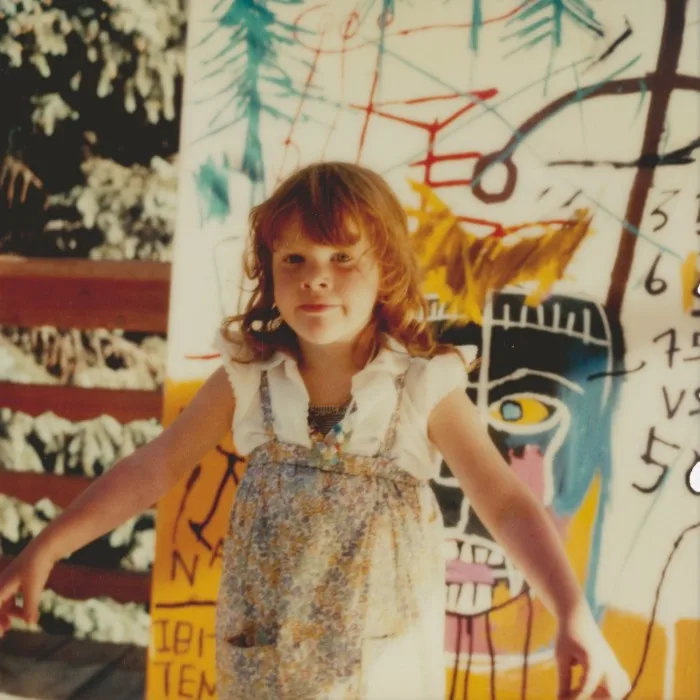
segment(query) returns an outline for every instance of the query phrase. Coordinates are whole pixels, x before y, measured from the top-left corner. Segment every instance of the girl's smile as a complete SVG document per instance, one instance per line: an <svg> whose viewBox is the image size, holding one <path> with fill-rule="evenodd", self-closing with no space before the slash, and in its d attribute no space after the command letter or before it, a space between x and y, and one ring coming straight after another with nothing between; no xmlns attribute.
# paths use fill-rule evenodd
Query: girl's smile
<svg viewBox="0 0 700 700"><path fill-rule="evenodd" d="M309 313L321 313L330 310L335 309L340 307L336 305L320 304L304 304L299 307L302 311Z"/></svg>
<svg viewBox="0 0 700 700"><path fill-rule="evenodd" d="M364 235L359 235L353 245L334 245L318 243L303 235L291 224L280 236L273 251L272 266L275 302L283 319L297 335L301 345L350 345L370 321L377 299L379 287L379 267Z"/></svg>

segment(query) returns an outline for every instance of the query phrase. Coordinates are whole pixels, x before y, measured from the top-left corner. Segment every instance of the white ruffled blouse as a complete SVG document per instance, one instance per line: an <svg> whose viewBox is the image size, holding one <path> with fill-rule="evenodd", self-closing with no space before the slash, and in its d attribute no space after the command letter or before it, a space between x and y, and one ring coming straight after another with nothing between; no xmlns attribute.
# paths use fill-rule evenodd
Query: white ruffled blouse
<svg viewBox="0 0 700 700"><path fill-rule="evenodd" d="M453 353L435 356L430 359L411 357L403 346L391 337L386 337L388 347L381 350L375 359L352 378L352 393L358 409L347 418L346 427L353 433L344 447L345 452L371 456L380 449L398 398L395 383L396 377L408 369L402 405L398 420L395 453L399 465L416 478L423 480L432 479L439 475L441 455L428 437L428 420L432 410L448 393L457 388L466 389L467 377L465 366L473 361L476 355L474 346L456 347L463 359ZM232 427L234 443L239 454L245 456L266 440L259 389L262 370L267 370L275 429L278 439L310 447L307 423L309 396L295 360L285 353L277 352L270 359L246 364L236 362L233 358L246 356L242 342L229 341L217 330L214 346L219 351L235 395L236 404Z"/></svg>

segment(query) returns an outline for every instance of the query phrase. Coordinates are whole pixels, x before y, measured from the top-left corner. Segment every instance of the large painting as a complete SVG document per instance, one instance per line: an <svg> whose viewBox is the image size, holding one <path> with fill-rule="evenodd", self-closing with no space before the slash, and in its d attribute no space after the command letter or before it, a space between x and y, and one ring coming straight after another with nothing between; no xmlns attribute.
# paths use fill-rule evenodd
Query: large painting
<svg viewBox="0 0 700 700"><path fill-rule="evenodd" d="M300 1L202 0L191 9L183 118L181 175L168 360L168 414L171 419L217 365L211 342L220 317L237 309L248 211L299 165L324 158L361 162L385 176L406 207L425 275L432 320L448 342L476 346L482 359L467 388L504 457L550 513L593 610L633 681L632 698L699 698L697 660L700 656L700 518L698 514L700 311L697 252L700 231L698 27L700 3L677 0L598 2L591 0ZM475 514L446 464L433 484L445 523L445 698L552 698L556 682L553 648L556 623ZM204 459L159 507L148 698L215 697L213 622L221 549L230 505L245 464L235 452L235 437Z"/></svg>

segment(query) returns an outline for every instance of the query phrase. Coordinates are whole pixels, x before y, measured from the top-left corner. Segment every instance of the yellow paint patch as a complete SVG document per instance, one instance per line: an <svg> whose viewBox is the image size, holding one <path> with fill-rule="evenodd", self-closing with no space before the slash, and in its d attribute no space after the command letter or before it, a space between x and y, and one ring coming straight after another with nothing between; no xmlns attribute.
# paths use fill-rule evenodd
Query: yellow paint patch
<svg viewBox="0 0 700 700"><path fill-rule="evenodd" d="M555 698L558 684L556 666L552 657L526 666L517 664L512 667L496 667L493 672L489 661L483 663L473 661L468 673L465 668L460 668L456 673L451 669L447 671L446 678L447 687L446 698L457 700L465 700L469 698L488 698L495 697L499 700L536 700L542 698ZM495 694L490 691L493 686Z"/></svg>
<svg viewBox="0 0 700 700"><path fill-rule="evenodd" d="M685 619L677 622L675 626L675 647L676 657L674 661L674 677L673 698L700 698L700 620L694 619Z"/></svg>
<svg viewBox="0 0 700 700"><path fill-rule="evenodd" d="M692 307L694 294L700 285L700 274L698 271L698 254L695 252L691 252L686 257L681 265L682 299L683 312L689 312Z"/></svg>
<svg viewBox="0 0 700 700"><path fill-rule="evenodd" d="M565 270L577 249L591 230L591 217L587 210L578 210L573 220L554 222L538 221L504 228L504 235L481 238L467 230L460 220L435 193L429 186L409 180L413 190L420 195L421 208L406 208L407 214L417 220L417 226L412 233L414 247L425 275L424 293L437 295L447 313L456 314L480 324L485 303L489 292L500 290L508 285L522 283L536 283L536 288L527 297L527 304L536 305L549 293L554 282L562 278Z"/></svg>
<svg viewBox="0 0 700 700"><path fill-rule="evenodd" d="M569 557L569 561L573 568L577 579L582 586L585 582L590 561L590 549L593 538L593 529L599 505L601 490L601 475L596 474L579 509L571 519L568 526L565 541L565 548Z"/></svg>
<svg viewBox="0 0 700 700"><path fill-rule="evenodd" d="M216 450L209 454L159 502L157 510L156 551L152 577L151 638L148 652L146 697L151 700L181 697L201 698L207 700L215 699L215 606L220 579L221 547L235 490L233 480L226 478L227 458ZM164 426L171 424L200 388L201 382L177 383L170 381L165 385ZM209 546L198 541L189 522L206 523L203 535ZM225 452L234 453L230 435L219 447ZM223 483L222 497L212 513L212 505L217 491ZM236 467L237 475L241 475L246 465L240 462Z"/></svg>
<svg viewBox="0 0 700 700"><path fill-rule="evenodd" d="M646 700L650 698L663 698L666 655L668 651L667 637L663 628L655 623L651 628L648 647L644 654L647 634L650 628L650 621L644 617L621 611L610 610L605 613L601 625L603 633L633 683L639 672L633 691L629 696L629 700Z"/></svg>

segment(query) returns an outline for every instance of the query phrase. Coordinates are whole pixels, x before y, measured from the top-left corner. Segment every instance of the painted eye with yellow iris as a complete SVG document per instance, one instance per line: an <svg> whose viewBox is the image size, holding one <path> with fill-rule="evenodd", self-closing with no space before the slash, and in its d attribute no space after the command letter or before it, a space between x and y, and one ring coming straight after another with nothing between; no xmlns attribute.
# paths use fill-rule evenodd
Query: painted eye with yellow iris
<svg viewBox="0 0 700 700"><path fill-rule="evenodd" d="M490 405L489 410L490 417L493 422L523 429L532 428L539 430L556 421L559 408L556 402L550 397L545 397L541 395L525 394L513 394L502 398Z"/></svg>

